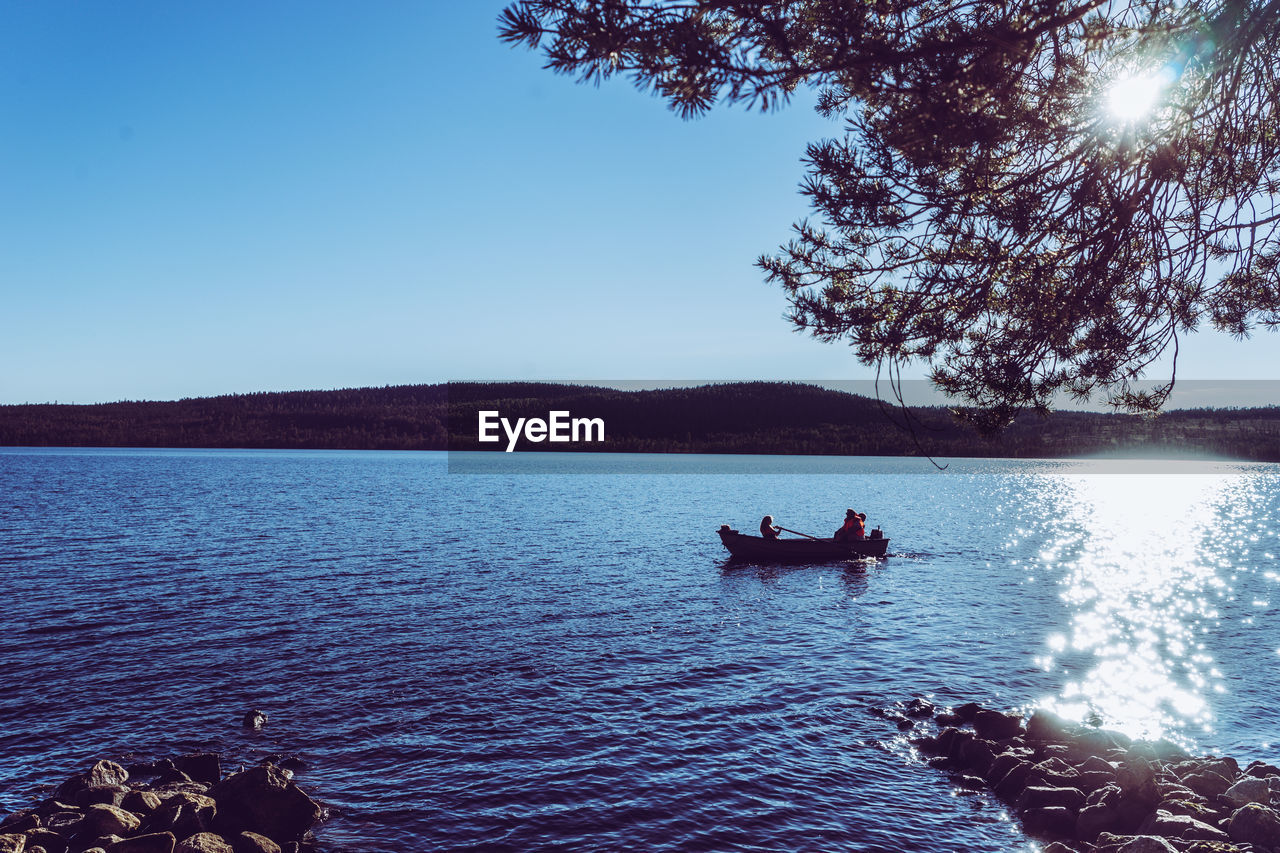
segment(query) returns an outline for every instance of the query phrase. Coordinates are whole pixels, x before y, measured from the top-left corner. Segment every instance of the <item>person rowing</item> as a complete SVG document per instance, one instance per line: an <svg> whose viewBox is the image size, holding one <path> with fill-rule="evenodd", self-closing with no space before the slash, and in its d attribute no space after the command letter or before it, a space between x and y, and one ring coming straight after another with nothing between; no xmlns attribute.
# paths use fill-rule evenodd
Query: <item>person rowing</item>
<svg viewBox="0 0 1280 853"><path fill-rule="evenodd" d="M762 520L760 524L760 534L766 539L777 539L779 535L781 528L775 526L771 515L766 515Z"/></svg>

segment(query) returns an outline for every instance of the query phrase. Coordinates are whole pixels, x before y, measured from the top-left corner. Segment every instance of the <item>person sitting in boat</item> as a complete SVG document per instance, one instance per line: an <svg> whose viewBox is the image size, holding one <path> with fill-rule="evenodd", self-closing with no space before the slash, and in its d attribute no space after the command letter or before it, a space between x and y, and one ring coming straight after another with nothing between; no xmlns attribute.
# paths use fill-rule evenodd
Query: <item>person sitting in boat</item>
<svg viewBox="0 0 1280 853"><path fill-rule="evenodd" d="M762 520L760 524L760 533L766 539L777 539L781 529L773 524L773 519L771 515L766 515Z"/></svg>
<svg viewBox="0 0 1280 853"><path fill-rule="evenodd" d="M865 540L865 513L856 513L853 509L848 509L844 523L835 533L833 538L839 542Z"/></svg>

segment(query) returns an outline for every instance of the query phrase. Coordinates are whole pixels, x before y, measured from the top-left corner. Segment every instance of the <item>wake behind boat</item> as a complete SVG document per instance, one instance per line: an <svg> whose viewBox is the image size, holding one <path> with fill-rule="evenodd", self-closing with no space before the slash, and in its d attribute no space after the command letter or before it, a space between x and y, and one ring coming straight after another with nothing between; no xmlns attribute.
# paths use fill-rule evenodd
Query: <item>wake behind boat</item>
<svg viewBox="0 0 1280 853"><path fill-rule="evenodd" d="M761 536L747 535L723 525L718 531L723 544L733 557L759 560L800 562L849 559L865 557L884 557L890 540L886 538L871 538L859 540L838 541L834 539L804 538L779 538L767 539Z"/></svg>

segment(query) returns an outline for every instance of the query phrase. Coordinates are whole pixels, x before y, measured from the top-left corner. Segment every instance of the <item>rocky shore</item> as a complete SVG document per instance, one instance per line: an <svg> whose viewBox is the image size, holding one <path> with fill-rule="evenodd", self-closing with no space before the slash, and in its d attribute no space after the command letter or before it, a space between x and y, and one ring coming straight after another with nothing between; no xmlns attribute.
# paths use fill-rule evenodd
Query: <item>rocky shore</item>
<svg viewBox="0 0 1280 853"><path fill-rule="evenodd" d="M0 853L315 853L310 829L324 816L324 810L294 783L290 769L268 763L223 776L218 754L200 753L127 768L110 761L101 761L58 786L52 796L32 808L13 813L0 822Z"/></svg>
<svg viewBox="0 0 1280 853"><path fill-rule="evenodd" d="M1120 733L1072 723L1040 709L1025 717L984 708L973 703L942 710L921 698L880 713L911 734L910 739L932 767L949 772L958 788L988 790L1012 809L1028 834L1047 843L1044 853L1280 853L1280 768L1256 760L1243 768L1232 757L1193 757L1170 741L1134 741Z"/></svg>

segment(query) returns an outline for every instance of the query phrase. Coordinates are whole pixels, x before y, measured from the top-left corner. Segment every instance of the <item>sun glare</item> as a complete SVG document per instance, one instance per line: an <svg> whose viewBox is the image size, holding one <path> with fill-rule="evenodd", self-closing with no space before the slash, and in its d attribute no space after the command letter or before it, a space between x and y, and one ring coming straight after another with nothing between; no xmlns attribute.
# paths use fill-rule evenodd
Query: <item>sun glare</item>
<svg viewBox="0 0 1280 853"><path fill-rule="evenodd" d="M1122 121L1135 121L1143 118L1153 111L1169 82L1163 73L1129 75L1117 79L1110 86L1107 93L1107 110L1113 117Z"/></svg>

